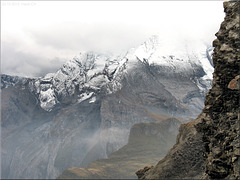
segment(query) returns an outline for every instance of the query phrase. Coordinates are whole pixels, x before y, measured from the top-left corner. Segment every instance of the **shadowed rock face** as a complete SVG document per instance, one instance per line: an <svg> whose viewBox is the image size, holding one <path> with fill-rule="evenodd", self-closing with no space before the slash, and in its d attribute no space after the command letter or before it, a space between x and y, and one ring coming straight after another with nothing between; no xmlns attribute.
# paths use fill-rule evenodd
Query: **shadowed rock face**
<svg viewBox="0 0 240 180"><path fill-rule="evenodd" d="M240 93L239 89L240 61L240 39L239 35L240 29L240 2L235 2L231 1L229 2L224 2L224 9L226 13L226 16L217 34L216 33L217 38L213 43L215 48L213 56L213 60L215 68L213 76L213 87L207 95L203 111L206 115L206 117L202 119L202 123L198 125L199 131L203 134L203 138L205 149L205 153L206 159L205 163L206 171L206 177L211 178L234 178L240 177L239 171L240 167L240 145L239 147L240 139L239 137L240 133L239 106L239 101Z"/></svg>
<svg viewBox="0 0 240 180"><path fill-rule="evenodd" d="M187 124L184 124L180 126L179 132L176 143L163 159L158 162L157 165L153 167L149 170L144 173L137 173L145 170L144 169L137 172L136 173L140 179L175 179L173 178L180 179L186 178L195 179L199 179L204 170L203 164L204 162L202 155L204 151L203 144L201 140L202 138L201 134L196 131L195 125L200 122L197 119Z"/></svg>
<svg viewBox="0 0 240 180"><path fill-rule="evenodd" d="M236 1L231 1L227 2L224 2L224 9L226 16L217 34L216 33L217 38L213 43L214 48L213 59L214 68L213 81L213 86L206 97L205 106L202 112L197 119L187 124L181 125L179 134L176 143L163 160L159 161L157 165L144 173L140 174L139 178L144 179L187 178L205 178L209 179L213 178L218 179L223 178L232 179L236 179L240 177L239 172L240 166L239 125L239 98L240 94L239 87L240 49L240 41L239 37L240 27L239 21L240 3Z"/></svg>

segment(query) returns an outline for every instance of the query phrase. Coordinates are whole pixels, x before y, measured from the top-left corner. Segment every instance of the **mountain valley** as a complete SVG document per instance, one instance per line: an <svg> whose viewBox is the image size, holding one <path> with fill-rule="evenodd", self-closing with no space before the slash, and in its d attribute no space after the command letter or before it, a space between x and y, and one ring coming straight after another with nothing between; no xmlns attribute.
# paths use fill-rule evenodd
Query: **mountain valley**
<svg viewBox="0 0 240 180"><path fill-rule="evenodd" d="M212 48L208 48L201 44L189 49L174 47L169 47L168 52L157 36L153 36L139 47L130 49L126 54L114 57L93 52L82 53L67 62L57 71L38 78L25 78L1 75L2 100L2 119L1 123L2 131L2 165L2 178L56 178L66 169L74 167L93 167L96 160L101 163L101 158L117 158L121 153L132 145L130 129L140 123L162 123L171 118L181 119L182 123L196 117L201 111L204 105L205 95L211 87L213 67L211 61ZM163 157L174 142L177 134L176 126L174 132L171 136L171 140L160 156Z"/></svg>

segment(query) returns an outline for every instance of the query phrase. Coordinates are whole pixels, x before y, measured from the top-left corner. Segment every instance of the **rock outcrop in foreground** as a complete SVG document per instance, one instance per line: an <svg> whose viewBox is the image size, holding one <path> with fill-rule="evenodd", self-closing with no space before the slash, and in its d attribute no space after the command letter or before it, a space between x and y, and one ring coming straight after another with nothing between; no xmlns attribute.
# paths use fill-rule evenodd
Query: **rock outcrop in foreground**
<svg viewBox="0 0 240 180"><path fill-rule="evenodd" d="M194 179L193 178L199 179L204 171L204 159L202 155L204 151L203 147L202 138L201 134L196 130L195 125L199 123L199 119L186 124L183 124L180 126L179 133L176 144L173 147L162 160L158 162L158 163L155 167L151 168L146 171L142 169L136 172L138 178L143 179L171 179L178 178L176 179L188 178Z"/></svg>
<svg viewBox="0 0 240 180"><path fill-rule="evenodd" d="M202 112L195 121L185 124L180 127L180 132L177 138L177 142L164 158L154 167L140 170L136 173L140 179L188 178L223 179L221 178L232 179L240 179L240 146L239 139L240 132L239 107L240 87L239 89L240 61L240 40L239 36L240 28L239 22L240 10L240 3L235 1L224 2L224 10L226 14L225 18L219 30L216 34L217 38L213 43L214 48L213 61L215 69L213 76L213 86L206 97L205 106Z"/></svg>
<svg viewBox="0 0 240 180"><path fill-rule="evenodd" d="M239 89L240 59L240 40L239 36L240 30L240 2L224 2L224 8L226 15L224 22L221 24L221 28L216 35L217 39L212 43L215 48L213 58L215 69L213 76L213 87L207 95L203 112L206 118L202 118L202 123L198 126L203 135L203 140L205 144L205 153L206 159L205 163L206 171L206 176L212 178L223 178L227 177L232 178L240 178L240 163L239 159L240 153L240 139L239 135L240 133L239 107L240 87Z"/></svg>

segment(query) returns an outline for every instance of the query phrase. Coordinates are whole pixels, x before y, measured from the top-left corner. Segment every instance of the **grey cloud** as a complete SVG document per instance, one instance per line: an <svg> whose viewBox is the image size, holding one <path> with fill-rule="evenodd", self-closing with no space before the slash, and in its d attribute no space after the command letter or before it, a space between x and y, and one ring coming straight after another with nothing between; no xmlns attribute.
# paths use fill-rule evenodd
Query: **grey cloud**
<svg viewBox="0 0 240 180"><path fill-rule="evenodd" d="M33 77L43 76L47 73L54 72L67 60L72 58L79 53L83 51L95 51L100 53L119 54L127 51L127 50L140 44L150 37L151 33L145 33L143 29L135 26L122 26L118 24L77 24L69 23L63 24L55 25L46 29L40 29L36 30L29 29L25 29L25 33L32 42L31 46L23 44L25 37L12 37L10 42L2 41L2 55L1 72L6 74ZM69 55L67 59L62 59L67 57L62 55L66 52L72 52L72 55ZM34 51L37 49L41 49L41 51ZM53 57L48 59L44 57ZM25 53L30 51L32 53Z"/></svg>
<svg viewBox="0 0 240 180"><path fill-rule="evenodd" d="M69 58L70 59L82 51L94 51L104 53L118 54L124 52L146 40L149 36L148 34L144 33L139 29L115 24L93 24L89 25L85 24L78 24L68 23L64 25L61 24L50 27L46 29L33 30L29 29L25 30L25 34L31 39L32 43L31 47L23 44L24 39L17 37L13 38L10 43L3 41L2 46L2 65L1 69L2 73L23 76L42 76L50 72L54 72L61 66L63 62L67 60L62 58L61 52L65 52L69 50L69 52L76 52L76 54L72 54ZM39 48L43 50L37 52L43 52L46 57L52 57L56 52L55 58L47 59L42 56L42 53L37 54L36 52L26 53L22 51L28 52Z"/></svg>
<svg viewBox="0 0 240 180"><path fill-rule="evenodd" d="M50 46L59 50L64 49L83 51L95 51L105 53L119 53L135 46L145 41L149 37L154 33L144 31L141 27L133 26L124 26L120 24L79 24L67 23L65 24L59 24L58 26L54 26L50 27L46 30L33 31L29 30L28 32L35 41L43 46Z"/></svg>
<svg viewBox="0 0 240 180"><path fill-rule="evenodd" d="M224 16L221 2L218 4L213 2L205 4L198 2L198 4L186 3L175 7L175 1L169 4L165 2L155 4L142 2L140 7L134 3L120 4L102 4L97 7L90 4L87 6L79 2L73 7L71 3L66 3L65 6L47 5L41 6L41 2L36 8L36 12L32 12L31 18L27 9L24 13L21 8L16 10L6 9L3 13L3 18L2 39L4 42L2 44L2 72L10 74L32 76L36 76L43 75L48 72L53 72L66 60L70 59L82 51L95 51L100 53L119 54L139 45L148 39L152 35L157 34L170 41L175 37L180 40L176 42L180 42L184 38L188 39L192 37L210 45ZM5 17L13 17L11 19ZM117 5L122 5L121 8ZM54 6L54 12L52 11Z"/></svg>
<svg viewBox="0 0 240 180"><path fill-rule="evenodd" d="M53 72L57 70L61 65L63 60L61 60L58 58L48 60L34 54L21 52L14 48L15 46L16 48L15 44L8 43L6 42L2 42L2 47L1 68L1 73L5 74L23 76L32 77L36 77L43 76L47 73Z"/></svg>

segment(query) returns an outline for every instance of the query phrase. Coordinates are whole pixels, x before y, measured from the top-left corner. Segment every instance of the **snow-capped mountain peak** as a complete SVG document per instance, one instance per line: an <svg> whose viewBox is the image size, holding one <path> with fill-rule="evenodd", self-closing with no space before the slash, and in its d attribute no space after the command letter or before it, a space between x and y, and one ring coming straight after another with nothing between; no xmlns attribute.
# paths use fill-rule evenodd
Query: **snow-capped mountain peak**
<svg viewBox="0 0 240 180"><path fill-rule="evenodd" d="M137 48L134 54L139 60L144 61L144 59L149 59L151 56L156 50L159 45L159 37L156 35L155 35L151 37Z"/></svg>
<svg viewBox="0 0 240 180"><path fill-rule="evenodd" d="M100 91L103 86L105 86L106 92L104 93L112 93L122 88L121 81L125 73L130 72L136 67L139 62L146 63L151 66L160 66L166 68L168 73L180 73L190 75L194 73L196 67L202 67L206 75L200 79L200 81L211 80L213 68L209 60L209 58L206 54L206 47L199 43L196 44L189 49L189 45L185 45L177 43L175 44L171 40L170 42L160 38L156 34L138 47L130 49L125 56L114 57L93 52L80 53L79 55L68 61L55 73L47 74L46 76L35 81L35 88L39 96L40 104L43 109L50 111L55 107L55 105L67 98L72 96L77 93L77 102L81 102L90 99L91 103L95 99L96 93ZM199 89L204 89L199 81Z"/></svg>
<svg viewBox="0 0 240 180"><path fill-rule="evenodd" d="M76 91L80 92L84 89L87 89L86 95L79 95L78 103L82 101L94 96L95 93L103 86L111 80L114 73L119 65L118 60L114 57L109 57L109 56L92 52L87 52L85 53L81 53L77 56L63 64L61 68L55 73L50 73L43 77L38 79L34 84L36 91L39 95L40 104L43 109L47 111L51 111L54 106L59 103L59 101L69 96L73 96Z"/></svg>
<svg viewBox="0 0 240 180"><path fill-rule="evenodd" d="M167 67L171 69L175 72L186 72L194 66L201 66L206 74L204 78L207 79L212 79L213 66L211 60L212 53L213 49L212 47L208 48L202 43L198 41L192 40L183 40L182 42L178 42L173 38L168 39L162 38L156 35L154 35L134 50L132 50L132 54L139 60L143 62L146 61L150 65L157 65Z"/></svg>

